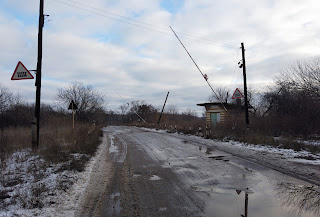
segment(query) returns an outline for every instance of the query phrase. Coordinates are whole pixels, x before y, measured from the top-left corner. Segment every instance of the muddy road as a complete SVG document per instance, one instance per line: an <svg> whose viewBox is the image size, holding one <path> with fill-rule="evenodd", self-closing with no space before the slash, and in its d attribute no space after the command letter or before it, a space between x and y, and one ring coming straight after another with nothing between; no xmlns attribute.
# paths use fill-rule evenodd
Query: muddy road
<svg viewBox="0 0 320 217"><path fill-rule="evenodd" d="M244 216L262 216L266 217L283 216L320 216L320 195L318 186L284 174L270 168L223 151L213 145L207 146L204 139L191 139L186 135L171 134L133 127L111 126L104 129L104 139L99 151L99 158L91 173L86 193L83 197L76 216L215 216L219 217Z"/></svg>

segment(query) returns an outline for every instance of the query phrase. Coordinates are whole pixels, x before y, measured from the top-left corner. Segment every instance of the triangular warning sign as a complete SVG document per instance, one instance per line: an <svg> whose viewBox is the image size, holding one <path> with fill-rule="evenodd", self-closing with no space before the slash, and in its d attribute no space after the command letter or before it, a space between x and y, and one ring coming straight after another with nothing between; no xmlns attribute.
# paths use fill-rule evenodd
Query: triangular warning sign
<svg viewBox="0 0 320 217"><path fill-rule="evenodd" d="M30 79L34 79L34 77L32 75L24 65L19 61L13 74L11 80L15 80Z"/></svg>
<svg viewBox="0 0 320 217"><path fill-rule="evenodd" d="M232 97L232 99L239 99L244 97L238 88L237 87Z"/></svg>
<svg viewBox="0 0 320 217"><path fill-rule="evenodd" d="M240 190L236 190L236 191L239 196L242 191Z"/></svg>
<svg viewBox="0 0 320 217"><path fill-rule="evenodd" d="M72 100L69 105L68 108L68 110L77 110L78 108L76 104L75 104L73 100Z"/></svg>

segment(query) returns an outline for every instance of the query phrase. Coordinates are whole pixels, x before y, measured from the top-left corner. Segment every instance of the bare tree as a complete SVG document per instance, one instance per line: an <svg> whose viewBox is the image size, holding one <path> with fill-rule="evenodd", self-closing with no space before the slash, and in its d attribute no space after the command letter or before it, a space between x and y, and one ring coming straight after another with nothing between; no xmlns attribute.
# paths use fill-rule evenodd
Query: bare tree
<svg viewBox="0 0 320 217"><path fill-rule="evenodd" d="M157 111L152 105L147 103L144 101L136 100L138 101L132 101L130 104L131 107L130 108L129 113L131 113L132 118L138 115L139 118L143 118L146 121L150 122L154 121L156 117Z"/></svg>
<svg viewBox="0 0 320 217"><path fill-rule="evenodd" d="M62 104L64 108L67 108L71 101L72 100L74 101L78 108L77 113L79 113L81 119L88 119L94 112L103 110L104 98L100 93L96 91L92 85L84 85L83 83L77 82L76 82L65 88L58 89L58 93L57 97L58 101Z"/></svg>
<svg viewBox="0 0 320 217"><path fill-rule="evenodd" d="M320 55L303 61L299 61L295 64L290 66L288 70L284 71L276 80L276 83L280 86L286 86L286 88L294 89L296 90L305 91L309 94L313 96L320 97Z"/></svg>
<svg viewBox="0 0 320 217"><path fill-rule="evenodd" d="M219 87L215 89L215 90L217 94L216 96L213 92L208 98L209 102L219 102L228 103L228 100L230 100L230 89L226 87Z"/></svg>
<svg viewBox="0 0 320 217"><path fill-rule="evenodd" d="M166 105L165 112L166 113L174 115L177 115L179 113L176 105L170 104L167 106Z"/></svg>
<svg viewBox="0 0 320 217"><path fill-rule="evenodd" d="M3 130L5 122L4 118L4 114L9 107L12 100L12 94L9 90L9 89L1 85L0 86L0 107L1 125L1 131Z"/></svg>
<svg viewBox="0 0 320 217"><path fill-rule="evenodd" d="M13 96L12 92L9 91L9 89L1 85L0 86L0 110L1 114L7 109L8 109L13 98Z"/></svg>
<svg viewBox="0 0 320 217"><path fill-rule="evenodd" d="M120 112L121 110L121 115L125 115L129 110L130 104L128 103L124 103L124 104L119 106Z"/></svg>

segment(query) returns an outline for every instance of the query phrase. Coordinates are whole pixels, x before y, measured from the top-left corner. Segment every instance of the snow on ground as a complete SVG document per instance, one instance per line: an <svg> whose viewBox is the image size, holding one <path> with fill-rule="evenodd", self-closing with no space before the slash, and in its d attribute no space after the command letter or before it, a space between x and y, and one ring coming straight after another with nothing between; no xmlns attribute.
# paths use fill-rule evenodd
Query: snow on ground
<svg viewBox="0 0 320 217"><path fill-rule="evenodd" d="M308 151L304 150L299 151L295 151L292 149L284 149L279 147L275 147L266 145L255 145L233 141L231 140L227 142L223 142L216 140L203 140L206 141L211 141L208 143L213 143L216 145L227 147L236 147L254 151L258 152L262 152L269 153L275 155L277 155L283 159L285 158L289 160L290 161L300 162L300 163L316 165L320 165L320 153L312 153ZM320 145L320 141L300 141L304 144L317 146ZM145 130L153 132L166 133L166 131L164 130L151 129L147 128L142 128ZM188 135L189 139L190 137L198 139L200 138L197 136L192 135ZM175 134L178 135L182 136L185 134L180 134L176 132Z"/></svg>
<svg viewBox="0 0 320 217"><path fill-rule="evenodd" d="M0 160L0 217L5 216L74 216L82 201L85 193L88 189L91 174L96 165L100 162L106 152L117 151L114 149L106 149L106 143L101 143L95 156L91 158L83 172L76 172L68 169L68 163L53 164L49 164L41 157L33 154L30 149L21 150L7 157L5 161ZM199 142L209 146L220 148L222 151L230 149L233 154L240 152L251 157L256 155L256 158L263 161L265 156L272 156L272 159L279 159L279 161L271 162L274 165L279 165L283 166L283 162L301 163L307 165L320 165L320 157L319 153L315 154L305 151L295 151L291 149L284 149L268 146L246 144L234 141L222 142L200 138L196 136L174 133L173 136L187 140ZM177 159L168 159L156 145L152 151L156 153L158 158L168 162L168 168L180 162ZM144 130L153 132L166 133L164 130L159 130L143 128ZM305 171L305 168L296 167L292 167L292 171L297 170ZM151 180L158 180L158 177L152 175ZM77 158L82 157L76 154L72 157ZM186 160L195 160L192 156ZM309 170L309 174L314 173L314 170ZM312 177L317 179L317 175ZM266 161L270 159L266 157Z"/></svg>
<svg viewBox="0 0 320 217"><path fill-rule="evenodd" d="M91 175L92 169L103 149L101 145L95 156L91 158L83 172L78 172L68 169L68 163L52 164L48 164L42 157L32 154L31 149L27 149L16 152L9 156L3 161L1 161L0 184L0 217L19 216L73 216L76 210L88 183L88 178ZM74 153L73 157L76 158L82 156Z"/></svg>
<svg viewBox="0 0 320 217"><path fill-rule="evenodd" d="M288 160L293 161L299 162L307 164L320 165L320 154L314 154L308 151L303 150L299 151L295 151L292 149L283 149L281 148L264 145L258 145L246 144L234 141L229 141L231 142L224 142L223 144L227 145L231 145L244 148L255 151L272 153L280 156L283 158L287 158ZM309 158L310 160L307 159Z"/></svg>

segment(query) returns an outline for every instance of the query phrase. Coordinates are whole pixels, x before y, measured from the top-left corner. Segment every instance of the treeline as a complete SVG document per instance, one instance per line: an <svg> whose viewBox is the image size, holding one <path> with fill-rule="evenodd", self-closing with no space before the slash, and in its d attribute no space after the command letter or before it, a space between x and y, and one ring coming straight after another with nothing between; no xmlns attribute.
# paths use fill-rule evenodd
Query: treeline
<svg viewBox="0 0 320 217"><path fill-rule="evenodd" d="M257 127L274 135L288 135L308 137L314 135L320 135L320 58L316 57L302 62L298 62L290 67L275 79L275 86L262 95L260 103L257 107L255 116L258 117L257 121L259 121L261 126L257 122Z"/></svg>
<svg viewBox="0 0 320 217"><path fill-rule="evenodd" d="M160 118L161 112L160 110L155 108L153 105L149 104L142 100L138 100L128 103L124 104L119 107L120 112L116 112L110 111L107 115L107 123L111 124L128 125L134 125L150 127L164 128L176 130L181 131L190 131L190 127L193 132L197 130L199 126L205 127L205 119L197 116L195 112L189 109L184 112L179 113L175 105L168 105Z"/></svg>
<svg viewBox="0 0 320 217"><path fill-rule="evenodd" d="M69 160L69 153L77 153L92 154L99 143L100 131L101 126L106 125L107 116L103 105L104 101L102 95L94 90L91 85L85 85L81 83L75 83L67 87L59 90L56 99L57 103L54 105L41 104L40 121L40 143L38 149L39 153L46 157L54 159L58 158L57 156L64 157ZM31 123L34 119L35 109L34 105L23 101L18 95L14 95L7 87L0 86L0 124L1 128L0 133L0 160L8 154L17 150L31 147ZM72 99L77 104L78 108L75 112L76 121L73 127L72 112L67 108Z"/></svg>
<svg viewBox="0 0 320 217"><path fill-rule="evenodd" d="M71 124L72 116L71 112L67 109L70 102L73 100L78 103L79 109L75 110L76 115L75 116L77 121L86 122L96 122L92 120L97 120L98 123L106 122L106 115L105 111L103 107L103 100L99 101L97 99L98 95L100 97L99 93L94 92L92 86L86 86L80 83L76 83L67 88L59 90L58 98L59 104L54 106L46 104L41 104L40 123L41 125L45 125L50 122L50 120L57 118L69 118ZM0 86L0 115L1 119L0 124L1 129L13 127L30 127L33 119L34 118L35 108L34 104L22 101L19 95L15 96L7 87ZM71 95L69 99L61 97L59 94L64 91L67 92L70 88L74 88L74 87L78 88L79 92L88 97L74 98Z"/></svg>
<svg viewBox="0 0 320 217"><path fill-rule="evenodd" d="M315 57L302 62L298 62L290 67L276 78L273 86L261 93L248 92L250 109L250 130L259 134L269 136L299 136L308 137L320 134L320 57ZM152 105L144 101L134 101L121 105L117 111L107 111L104 102L104 96L95 90L92 85L85 85L81 83L74 83L67 87L59 89L56 97L58 104L53 106L51 105L41 105L41 125L49 124L51 119L62 118L71 122L72 118L72 113L67 108L72 99L78 108L75 112L76 121L80 122L110 125L123 125L127 124L132 125L164 127L169 128L176 128L181 131L196 131L199 125L205 128L205 122L204 118L198 117L192 110L180 113L174 105L167 105L160 122L161 126L157 126L160 115L160 111ZM13 127L29 127L34 115L34 105L22 101L19 96L15 96L7 87L0 86L0 103L1 129ZM224 135L233 134L235 130L239 130L238 134L243 134L242 130L246 129L245 123L242 119L237 121L236 126L228 124L215 126L214 133ZM209 101L219 101L231 103L231 91L226 88L216 88L219 96L209 97Z"/></svg>
<svg viewBox="0 0 320 217"><path fill-rule="evenodd" d="M267 136L287 136L302 137L306 138L311 137L316 137L320 135L320 57L314 57L290 66L278 76L275 79L274 85L263 92L255 93L251 90L248 90L248 99L250 110L250 131ZM234 103L230 98L230 89L225 88L218 88L218 97L214 96L209 97L209 101L220 101ZM231 126L220 126L215 128L221 135L232 134ZM246 128L244 119L237 123L239 131ZM244 132L238 132L240 135Z"/></svg>

